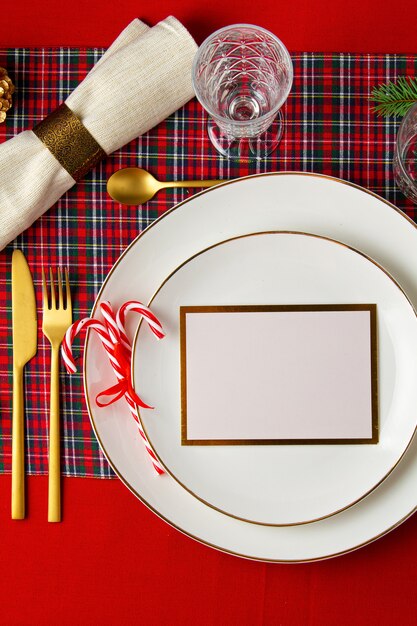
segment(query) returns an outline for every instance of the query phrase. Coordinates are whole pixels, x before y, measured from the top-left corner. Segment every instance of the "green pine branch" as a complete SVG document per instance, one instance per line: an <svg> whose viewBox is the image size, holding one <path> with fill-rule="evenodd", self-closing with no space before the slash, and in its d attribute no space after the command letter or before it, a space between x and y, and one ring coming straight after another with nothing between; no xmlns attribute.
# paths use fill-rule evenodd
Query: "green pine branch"
<svg viewBox="0 0 417 626"><path fill-rule="evenodd" d="M417 103L417 78L407 77L401 76L394 82L390 81L373 88L370 99L378 104L371 109L380 116L404 116L413 104Z"/></svg>

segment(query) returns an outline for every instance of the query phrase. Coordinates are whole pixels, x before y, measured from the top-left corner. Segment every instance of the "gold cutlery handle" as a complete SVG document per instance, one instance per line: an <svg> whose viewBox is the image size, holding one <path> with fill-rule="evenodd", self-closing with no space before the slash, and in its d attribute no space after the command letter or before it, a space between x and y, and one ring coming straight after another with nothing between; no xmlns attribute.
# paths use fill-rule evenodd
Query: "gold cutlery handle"
<svg viewBox="0 0 417 626"><path fill-rule="evenodd" d="M23 382L23 367L14 365L13 368L13 406L12 429L12 482L11 513L12 519L17 520L25 519L25 483L24 460L24 405Z"/></svg>
<svg viewBox="0 0 417 626"><path fill-rule="evenodd" d="M60 464L60 423L59 400L59 346L52 345L51 356L50 406L49 439L49 465L48 488L48 522L61 522L61 516Z"/></svg>
<svg viewBox="0 0 417 626"><path fill-rule="evenodd" d="M215 186L225 182L225 180L218 180L212 179L214 180L200 180L178 181L168 181L160 184L165 188L205 188Z"/></svg>

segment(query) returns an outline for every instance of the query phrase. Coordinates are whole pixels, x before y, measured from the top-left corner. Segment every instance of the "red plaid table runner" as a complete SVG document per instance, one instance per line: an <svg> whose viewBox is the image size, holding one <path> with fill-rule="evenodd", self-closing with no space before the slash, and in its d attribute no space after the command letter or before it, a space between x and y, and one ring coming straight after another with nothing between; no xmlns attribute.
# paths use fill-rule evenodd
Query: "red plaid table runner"
<svg viewBox="0 0 417 626"><path fill-rule="evenodd" d="M39 309L41 305L41 266L62 265L70 267L74 305L74 319L88 315L103 280L121 253L136 235L167 209L187 196L187 190L163 190L143 208L121 207L108 197L105 190L106 179L119 167L141 165L161 179L230 178L258 172L292 170L317 172L339 177L363 186L390 200L414 218L414 207L394 186L391 165L398 120L379 119L372 112L368 98L372 87L400 75L417 75L417 56L297 53L292 55L295 74L293 89L285 106L286 132L278 151L263 163L233 164L217 156L205 133L206 117L198 103L193 101L157 127L108 158L67 194L47 213L0 254L0 296L2 317L0 332L0 472L11 472L12 347L11 342L11 252L16 246L25 252L34 277ZM30 128L58 105L73 90L103 53L102 49L77 49L62 48L0 50L0 65L7 68L16 85L15 103L5 125L0 125L0 141L4 141L21 131ZM69 377L62 371L62 405L63 473L73 476L111 477L112 471L101 453L91 428L84 401L81 374ZM47 472L47 443L50 351L40 329L38 355L26 368L26 400L27 470L31 474ZM109 84L109 98L119 98L119 86Z"/></svg>

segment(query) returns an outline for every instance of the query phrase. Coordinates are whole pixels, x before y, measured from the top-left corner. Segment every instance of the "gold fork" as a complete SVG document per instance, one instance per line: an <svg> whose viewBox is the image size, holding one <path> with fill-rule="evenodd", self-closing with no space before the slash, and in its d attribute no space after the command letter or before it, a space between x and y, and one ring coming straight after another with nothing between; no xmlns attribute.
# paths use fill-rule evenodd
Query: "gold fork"
<svg viewBox="0 0 417 626"><path fill-rule="evenodd" d="M43 333L51 343L51 366L50 399L49 448L48 508L48 522L61 522L60 467L60 426L59 403L59 349L65 334L72 322L72 308L68 274L65 268L65 302L64 297L61 271L58 266L57 270L58 292L58 301L56 297L56 288L52 268L49 269L50 281L50 295L48 299L48 287L44 269L42 269L43 297Z"/></svg>

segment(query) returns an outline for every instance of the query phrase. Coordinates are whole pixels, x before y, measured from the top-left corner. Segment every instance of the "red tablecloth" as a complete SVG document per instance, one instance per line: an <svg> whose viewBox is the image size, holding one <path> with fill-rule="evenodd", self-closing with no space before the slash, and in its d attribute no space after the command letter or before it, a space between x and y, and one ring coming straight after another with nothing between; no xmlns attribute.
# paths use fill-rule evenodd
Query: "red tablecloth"
<svg viewBox="0 0 417 626"><path fill-rule="evenodd" d="M300 625L415 624L417 620L414 598L414 576L417 553L417 517L413 518L387 537L355 553L326 562L291 566L254 563L216 552L200 545L172 529L141 505L119 481L64 479L64 523L55 525L46 523L47 486L45 477L33 477L28 480L28 518L22 522L10 521L10 476L0 476L1 576L1 622L5 624L156 624L248 625L269 624ZM391 3L372 0L365 5L359 0L341 3L325 0L258 4L245 0L226 3L215 0L208 7L183 0L138 5L129 0L114 3L104 0L99 5L75 0L72 4L41 0L31 4L18 3L6 5L7 17L2 33L1 46L107 45L128 21L136 15L153 23L171 13L180 18L199 39L221 25L240 21L258 23L276 32L291 49L400 52L417 52L417 45L413 27L417 13L416 3L407 1L395 8Z"/></svg>
<svg viewBox="0 0 417 626"><path fill-rule="evenodd" d="M186 25L199 42L214 30L228 24L239 23L259 24L275 32L286 44L290 50L362 52L416 52L415 19L417 9L415 0L404 0L396 5L390 0L288 0L281 2L274 0L264 0L258 3L251 0L211 0L207 2L193 0L167 0L135 2L130 0L91 2L84 0L74 0L70 3L45 0L34 2L16 0L7 4L7 24L2 29L0 43L1 47L62 45L83 46L108 46L130 20L137 16L151 24L173 14Z"/></svg>

